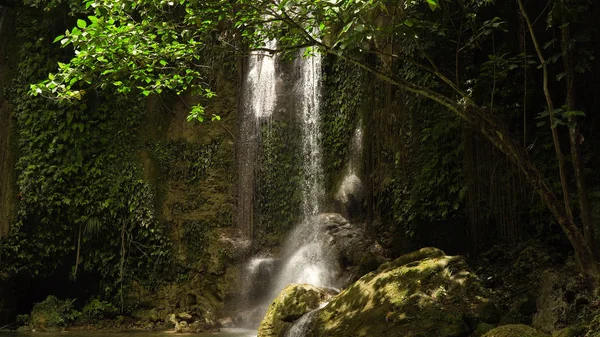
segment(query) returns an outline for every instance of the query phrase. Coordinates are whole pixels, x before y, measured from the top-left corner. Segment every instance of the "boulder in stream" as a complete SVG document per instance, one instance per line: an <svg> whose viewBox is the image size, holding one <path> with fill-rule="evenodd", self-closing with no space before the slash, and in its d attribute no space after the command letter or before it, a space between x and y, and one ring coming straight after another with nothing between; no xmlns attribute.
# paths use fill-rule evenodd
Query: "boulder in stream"
<svg viewBox="0 0 600 337"><path fill-rule="evenodd" d="M284 289L270 305L265 316L258 329L258 337L283 337L288 329L300 318L304 315L318 308L333 296L334 292L329 289L319 288L306 284L291 284Z"/></svg>
<svg viewBox="0 0 600 337"><path fill-rule="evenodd" d="M459 256L447 256L441 250L434 248L423 249L404 255L394 261L382 265L375 271L364 276L337 295L323 308L316 312L312 312L310 322L303 327L302 335L312 337L382 336L391 337L435 336L440 337L463 336L472 333L478 323L490 319L488 312L493 303L488 300L490 296L477 277L470 272L463 258ZM287 303L303 302L294 298L297 294L289 290L273 303L262 326L269 327L274 326L272 317L277 317L279 324L287 323L297 319L297 315L313 306L303 306L304 310L295 310L293 305ZM268 334L258 332L260 337L284 337L283 328L270 329ZM291 311L294 317L287 317ZM480 313L483 307L486 314Z"/></svg>

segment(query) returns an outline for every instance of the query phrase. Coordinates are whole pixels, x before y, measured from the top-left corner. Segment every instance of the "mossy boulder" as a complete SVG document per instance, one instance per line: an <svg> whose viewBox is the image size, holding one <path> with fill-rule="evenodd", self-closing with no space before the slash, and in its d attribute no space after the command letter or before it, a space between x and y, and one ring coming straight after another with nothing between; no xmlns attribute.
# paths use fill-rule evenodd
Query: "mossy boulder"
<svg viewBox="0 0 600 337"><path fill-rule="evenodd" d="M519 324L515 324L513 325L506 325L500 326L486 333L483 337L550 337L548 335L528 326Z"/></svg>
<svg viewBox="0 0 600 337"><path fill-rule="evenodd" d="M475 324L482 321L475 310L486 302L489 295L478 279L469 270L463 258L458 256L446 256L441 250L434 248L425 248L405 255L393 261L382 265L377 271L369 273L343 291L320 311L307 335L323 337L362 336L401 336L405 337L428 336L464 336L475 330Z"/></svg>
<svg viewBox="0 0 600 337"><path fill-rule="evenodd" d="M594 316L587 326L587 331L585 335L585 337L600 337L600 314L595 316Z"/></svg>
<svg viewBox="0 0 600 337"><path fill-rule="evenodd" d="M566 327L564 328L559 330L552 333L552 337L573 337L584 336L585 330L585 328L581 326L575 325L573 326Z"/></svg>
<svg viewBox="0 0 600 337"><path fill-rule="evenodd" d="M478 324L473 334L474 337L480 337L484 335L495 328L494 326L488 323L481 323L479 324Z"/></svg>
<svg viewBox="0 0 600 337"><path fill-rule="evenodd" d="M319 288L306 284L291 284L284 289L270 305L265 316L258 329L258 337L283 337L288 329L293 325L293 322L297 320L305 314L317 308L324 302L331 298L333 294L331 290Z"/></svg>

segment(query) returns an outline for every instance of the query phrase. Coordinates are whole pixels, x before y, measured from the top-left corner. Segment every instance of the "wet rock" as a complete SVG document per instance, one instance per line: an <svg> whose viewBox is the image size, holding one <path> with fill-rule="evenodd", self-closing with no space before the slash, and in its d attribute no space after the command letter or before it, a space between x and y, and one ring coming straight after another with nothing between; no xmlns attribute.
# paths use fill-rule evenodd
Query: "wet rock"
<svg viewBox="0 0 600 337"><path fill-rule="evenodd" d="M232 328L234 327L234 323L231 317L226 317L218 320L218 324L220 327L227 328Z"/></svg>
<svg viewBox="0 0 600 337"><path fill-rule="evenodd" d="M321 310L311 329L307 335L316 337L361 336L431 336L441 337L464 336L475 330L466 323L482 321L474 308L488 301L489 294L477 278L469 270L463 258L459 256L446 256L441 250L434 248L424 248L418 251L407 254L391 262L384 264L376 271L366 275L343 291Z"/></svg>
<svg viewBox="0 0 600 337"><path fill-rule="evenodd" d="M349 278L353 281L366 273L376 269L381 264L387 261L384 250L381 245L368 235L363 227L359 225L349 223L346 219L339 214L334 213L319 214L319 225L324 228L326 233L329 237L329 244L340 265L350 273Z"/></svg>
<svg viewBox="0 0 600 337"><path fill-rule="evenodd" d="M519 324L509 325L500 326L492 330L484 335L483 337L550 337L548 335L528 326Z"/></svg>
<svg viewBox="0 0 600 337"><path fill-rule="evenodd" d="M288 329L292 326L294 322L307 313L317 308L323 303L332 297L333 293L332 290L319 288L306 284L293 284L286 287L270 305L265 316L258 329L258 337L283 337Z"/></svg>
<svg viewBox="0 0 600 337"><path fill-rule="evenodd" d="M238 229L221 229L218 234L218 241L221 248L225 250L230 257L235 261L237 261L245 257L250 252L251 248L251 241Z"/></svg>
<svg viewBox="0 0 600 337"><path fill-rule="evenodd" d="M217 323L213 319L208 316L201 318L195 317L186 312L181 312L176 314L171 314L169 319L175 326L175 332L180 333L188 333L211 332L218 331Z"/></svg>
<svg viewBox="0 0 600 337"><path fill-rule="evenodd" d="M336 210L343 214L347 218L353 220L362 213L362 204L364 197L363 184L359 177L355 174L349 174L341 181L337 190L334 196Z"/></svg>

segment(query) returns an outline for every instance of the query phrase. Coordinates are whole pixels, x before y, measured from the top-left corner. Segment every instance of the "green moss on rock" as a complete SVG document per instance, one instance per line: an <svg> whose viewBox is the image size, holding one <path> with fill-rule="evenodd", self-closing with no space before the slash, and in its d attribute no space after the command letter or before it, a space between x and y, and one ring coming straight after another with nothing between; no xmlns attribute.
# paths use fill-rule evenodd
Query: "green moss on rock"
<svg viewBox="0 0 600 337"><path fill-rule="evenodd" d="M464 336L472 330L465 322L473 322L481 320L476 311L476 307L487 300L488 294L474 275L470 273L462 257L456 256L446 256L441 250L434 248L426 248L407 254L389 263L384 264L375 272L369 273L340 293L320 312L311 332L311 336L327 337L358 336L439 336Z"/></svg>
<svg viewBox="0 0 600 337"><path fill-rule="evenodd" d="M498 327L485 334L483 337L549 337L549 335L542 333L535 329L528 326L519 324L513 325L506 325Z"/></svg>
<svg viewBox="0 0 600 337"><path fill-rule="evenodd" d="M486 323L481 323L479 324L478 324L473 334L476 337L480 337L484 335L495 328L493 325Z"/></svg>
<svg viewBox="0 0 600 337"><path fill-rule="evenodd" d="M258 337L283 337L286 331L292 326L295 321L305 314L317 308L332 295L330 291L312 286L307 284L291 284L285 288L271 304L258 330Z"/></svg>
<svg viewBox="0 0 600 337"><path fill-rule="evenodd" d="M584 336L584 328L580 326L570 326L554 332L552 333L552 337L573 337Z"/></svg>

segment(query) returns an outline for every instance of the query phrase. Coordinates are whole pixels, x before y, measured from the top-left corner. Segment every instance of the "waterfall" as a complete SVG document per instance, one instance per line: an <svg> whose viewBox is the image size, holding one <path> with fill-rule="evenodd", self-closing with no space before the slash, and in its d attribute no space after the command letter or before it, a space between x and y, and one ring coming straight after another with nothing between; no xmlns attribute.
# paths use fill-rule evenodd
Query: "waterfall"
<svg viewBox="0 0 600 337"><path fill-rule="evenodd" d="M288 93L293 99L301 137L302 160L301 193L302 200L300 210L302 219L290 233L281 251L281 260L276 263L277 267L273 270L274 261L260 256L250 260L245 271L247 278L262 284L267 294L262 302L255 296L254 310L247 311L249 317L254 316L255 311L265 312L268 305L279 293L286 286L292 283L307 283L320 287L334 287L337 274L337 266L328 249L328 238L320 227L318 215L321 210L321 202L324 197L324 177L322 161L322 145L320 124L321 76L322 59L319 54L303 57L304 49L294 64L294 75L293 92ZM257 155L259 143L260 121L271 117L276 101L275 83L277 79L274 60L267 56L252 56L245 85L247 106L241 127L242 140L240 156L244 165L253 165ZM245 214L240 224L251 232L253 192L255 172L253 167L239 167L245 170L240 178L240 184L247 184L240 193L240 212ZM272 272L271 278L261 279ZM252 326L251 317L247 324ZM249 289L256 289L254 283ZM269 271L264 274L257 270ZM262 280L256 281L257 276Z"/></svg>
<svg viewBox="0 0 600 337"><path fill-rule="evenodd" d="M363 132L362 119L359 119L352 138L352 143L351 141L349 152L348 171L348 175L354 174L360 176L362 172L363 148Z"/></svg>
<svg viewBox="0 0 600 337"><path fill-rule="evenodd" d="M296 321L294 323L290 329L286 332L285 337L305 337L310 329L312 322L319 312L320 308L308 313L304 315Z"/></svg>
<svg viewBox="0 0 600 337"><path fill-rule="evenodd" d="M260 132L260 124L262 119L270 119L276 103L276 85L277 77L275 56L261 52L250 55L248 63L248 71L243 86L243 103L241 109L242 116L239 131L238 151L239 197L238 203L237 222L246 237L251 238L253 230L255 175L255 166L257 159L258 136ZM276 40L265 41L265 48L276 49Z"/></svg>
<svg viewBox="0 0 600 337"><path fill-rule="evenodd" d="M258 124L263 117L269 117L272 115L276 101L276 80L275 57L265 52L259 52L250 56L249 65L249 71L247 75L247 84L249 109L254 117L255 122ZM276 40L270 40L265 43L265 49L276 49Z"/></svg>
<svg viewBox="0 0 600 337"><path fill-rule="evenodd" d="M327 238L319 226L317 216L320 210L320 202L324 195L320 119L321 57L318 53L309 57L302 57L297 60L300 77L295 88L297 96L301 104L300 115L302 135L303 163L302 206L302 220L290 234L283 248L283 264L272 293L274 297L287 285L293 283L306 283L321 287L330 287L334 286L337 268L327 246Z"/></svg>
<svg viewBox="0 0 600 337"><path fill-rule="evenodd" d="M307 218L318 214L319 210L319 203L323 196L323 177L320 122L321 57L318 53L308 58L302 57L298 59L301 77L297 88L298 96L301 101L301 116L302 140L304 159L303 167L304 181L302 193L303 209L303 218Z"/></svg>

